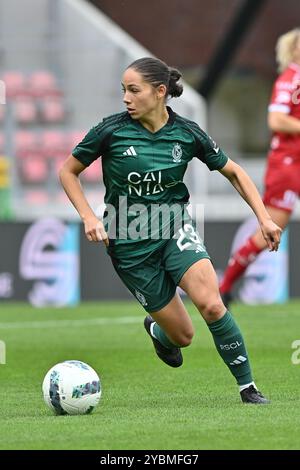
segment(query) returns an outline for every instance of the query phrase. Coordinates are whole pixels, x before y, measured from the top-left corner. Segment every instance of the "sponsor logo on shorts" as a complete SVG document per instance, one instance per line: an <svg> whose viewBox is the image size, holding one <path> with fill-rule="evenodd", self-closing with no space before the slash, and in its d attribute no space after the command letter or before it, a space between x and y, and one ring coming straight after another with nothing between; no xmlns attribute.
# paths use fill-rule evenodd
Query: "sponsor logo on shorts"
<svg viewBox="0 0 300 470"><path fill-rule="evenodd" d="M285 191L282 199L275 198L271 198L270 202L276 206L277 207L293 210L294 207L297 200L297 195L294 191L288 190L286 191Z"/></svg>
<svg viewBox="0 0 300 470"><path fill-rule="evenodd" d="M142 306L146 306L148 305L144 295L139 291L137 290L135 290L135 295L137 299L141 304Z"/></svg>

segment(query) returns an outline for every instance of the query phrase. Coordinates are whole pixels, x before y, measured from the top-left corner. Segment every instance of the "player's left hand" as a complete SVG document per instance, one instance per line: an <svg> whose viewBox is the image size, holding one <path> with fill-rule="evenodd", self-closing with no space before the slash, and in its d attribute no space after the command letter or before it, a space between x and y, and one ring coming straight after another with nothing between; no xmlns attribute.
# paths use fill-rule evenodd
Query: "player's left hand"
<svg viewBox="0 0 300 470"><path fill-rule="evenodd" d="M270 219L269 219L262 222L261 223L261 230L264 238L267 244L269 251L277 251L279 247L280 241L281 239L282 229L278 226Z"/></svg>

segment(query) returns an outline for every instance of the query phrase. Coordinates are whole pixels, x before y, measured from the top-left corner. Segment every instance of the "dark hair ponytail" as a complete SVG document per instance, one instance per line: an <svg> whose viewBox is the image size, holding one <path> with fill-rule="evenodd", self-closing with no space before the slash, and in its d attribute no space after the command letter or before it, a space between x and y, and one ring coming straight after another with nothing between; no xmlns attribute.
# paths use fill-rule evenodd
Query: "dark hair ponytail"
<svg viewBox="0 0 300 470"><path fill-rule="evenodd" d="M183 90L183 86L181 83L177 83L182 75L177 69L169 67L167 64L159 59L147 57L145 57L132 62L127 68L131 68L135 70L142 75L143 79L147 82L154 87L164 84L167 89L166 96L170 95L172 97L178 97L182 94Z"/></svg>
<svg viewBox="0 0 300 470"><path fill-rule="evenodd" d="M183 90L183 86L181 83L177 83L181 77L182 76L180 72L177 69L173 68L169 68L170 75L168 89L168 94L172 97L178 97L182 94Z"/></svg>

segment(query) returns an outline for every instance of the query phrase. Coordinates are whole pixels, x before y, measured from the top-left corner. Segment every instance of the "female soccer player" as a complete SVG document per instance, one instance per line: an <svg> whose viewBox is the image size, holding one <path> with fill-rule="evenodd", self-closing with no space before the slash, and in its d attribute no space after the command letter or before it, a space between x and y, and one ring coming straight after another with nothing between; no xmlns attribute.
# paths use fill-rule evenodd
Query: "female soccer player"
<svg viewBox="0 0 300 470"><path fill-rule="evenodd" d="M97 242L101 240L105 243L115 269L120 278L148 313L143 324L153 343L157 354L161 360L173 367L180 367L183 361L181 349L191 343L194 332L192 322L180 297L176 291L178 285L184 290L196 306L210 329L218 352L238 383L242 401L248 403L268 403L267 399L258 391L253 381L248 356L242 335L234 319L224 306L220 297L216 275L202 241L186 210L189 194L183 178L188 164L195 156L212 170L218 170L230 181L252 208L258 218L263 235L271 250L278 250L281 229L274 224L264 206L256 187L241 167L229 159L204 131L195 123L176 114L166 104L167 96L177 97L182 94L183 88L179 81L181 74L158 59L142 58L129 65L123 76L122 84L127 111L106 118L90 130L82 142L78 144L66 161L60 173L60 178L65 191L81 217L88 240ZM105 223L100 222L88 204L80 185L78 175L98 157L102 156L103 178L106 189L105 200L106 206Z"/></svg>
<svg viewBox="0 0 300 470"><path fill-rule="evenodd" d="M280 75L275 82L268 111L268 123L271 130L273 132L265 177L265 190L263 198L267 211L275 222L283 229L287 226L298 196L300 192L300 27L288 32L280 37L277 42L276 49ZM221 282L220 289L224 303L227 307L232 299L231 291L235 282L242 276L248 266L256 259L257 255L269 246L262 232L258 229L230 259Z"/></svg>

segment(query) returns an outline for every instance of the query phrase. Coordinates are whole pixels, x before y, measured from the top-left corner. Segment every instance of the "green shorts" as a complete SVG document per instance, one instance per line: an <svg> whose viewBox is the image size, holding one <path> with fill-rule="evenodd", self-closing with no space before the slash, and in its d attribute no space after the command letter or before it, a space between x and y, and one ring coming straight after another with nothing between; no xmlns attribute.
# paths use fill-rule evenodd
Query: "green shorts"
<svg viewBox="0 0 300 470"><path fill-rule="evenodd" d="M210 259L205 247L200 236L193 226L188 224L181 236L175 236L167 241L160 249L153 252L145 259L143 255L143 261L125 269L119 267L117 259L112 259L113 264L117 273L130 292L134 295L144 308L149 313L158 311L167 305L175 295L176 288L184 274L192 264L204 258Z"/></svg>

